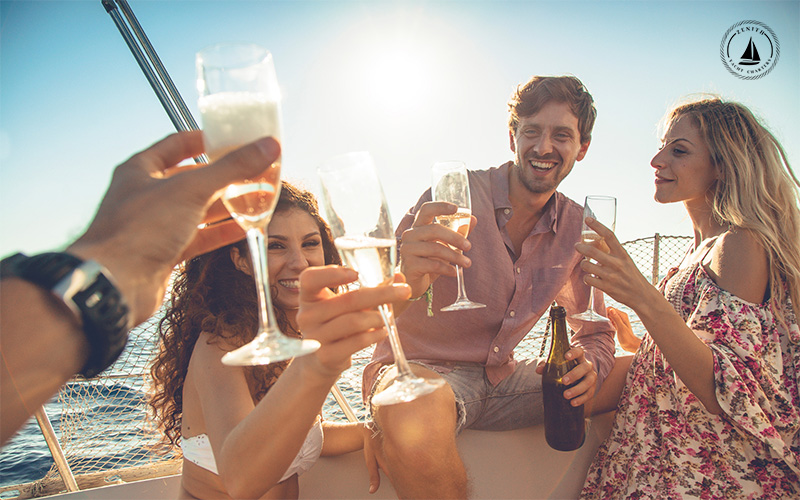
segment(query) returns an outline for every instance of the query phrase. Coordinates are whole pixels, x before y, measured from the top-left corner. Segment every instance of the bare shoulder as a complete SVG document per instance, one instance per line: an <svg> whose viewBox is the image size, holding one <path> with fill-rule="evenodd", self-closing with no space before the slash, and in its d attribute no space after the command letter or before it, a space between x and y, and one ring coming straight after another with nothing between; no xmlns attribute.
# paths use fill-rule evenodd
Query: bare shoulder
<svg viewBox="0 0 800 500"><path fill-rule="evenodd" d="M252 410L253 402L245 371L243 367L224 365L221 360L222 356L233 348L225 343L220 342L218 337L207 333L201 333L196 343L189 362L187 377L187 383L191 380L193 388L197 392L198 401L201 405L206 423L214 416L219 417L216 413L216 408L220 408L234 415ZM209 415L209 411L213 411L213 415Z"/></svg>
<svg viewBox="0 0 800 500"><path fill-rule="evenodd" d="M224 355L227 351L232 350L235 346L229 345L222 339L214 335L207 332L201 332L195 344L192 354L192 359L196 358L201 359L210 356L216 357Z"/></svg>
<svg viewBox="0 0 800 500"><path fill-rule="evenodd" d="M208 433L206 408L229 407L231 402L223 400L220 396L224 396L237 391L233 389L239 386L246 386L242 370L231 369L221 363L221 358L226 352L215 336L203 331L199 336L192 351L184 383L182 407L183 411L182 421L182 427L187 436L193 436L203 433Z"/></svg>
<svg viewBox="0 0 800 500"><path fill-rule="evenodd" d="M726 232L720 236L709 255L710 261L706 259L704 266L719 287L746 301L754 303L762 303L766 294L768 283L768 274L767 253L751 231L739 229Z"/></svg>
<svg viewBox="0 0 800 500"><path fill-rule="evenodd" d="M203 331L199 336L193 350L189 363L189 371L194 373L198 380L208 381L230 376L237 372L240 377L243 372L240 370L234 370L222 363L221 359L228 351L233 350L236 346L231 345L223 339Z"/></svg>

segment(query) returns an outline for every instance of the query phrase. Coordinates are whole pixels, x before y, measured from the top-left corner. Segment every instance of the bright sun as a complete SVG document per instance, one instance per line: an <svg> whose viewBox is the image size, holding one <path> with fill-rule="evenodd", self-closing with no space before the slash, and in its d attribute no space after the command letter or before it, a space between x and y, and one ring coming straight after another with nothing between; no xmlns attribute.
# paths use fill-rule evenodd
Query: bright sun
<svg viewBox="0 0 800 500"><path fill-rule="evenodd" d="M428 68L423 54L411 47L399 45L392 47L377 47L373 55L367 59L375 62L364 68L366 85L372 104L380 107L388 111L399 112L418 107L424 99L426 89L425 82L431 75L431 68Z"/></svg>
<svg viewBox="0 0 800 500"><path fill-rule="evenodd" d="M336 42L340 57L350 88L367 107L384 112L406 114L426 108L442 66L436 62L441 60L443 48L442 29L436 21L429 16L422 16L413 10L401 9L388 16L365 16L354 21L346 36Z"/></svg>

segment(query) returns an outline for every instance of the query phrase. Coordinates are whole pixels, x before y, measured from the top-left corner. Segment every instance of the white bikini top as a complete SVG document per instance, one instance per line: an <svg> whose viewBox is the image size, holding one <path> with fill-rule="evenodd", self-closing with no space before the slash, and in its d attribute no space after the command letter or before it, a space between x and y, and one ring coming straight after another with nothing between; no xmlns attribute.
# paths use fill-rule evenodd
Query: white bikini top
<svg viewBox="0 0 800 500"><path fill-rule="evenodd" d="M320 455L324 439L321 421L319 417L307 435L305 440L298 454L280 480L281 482L296 474L300 475L311 468ZM189 461L213 473L218 474L215 458L207 434L200 434L189 438L182 438L181 443L184 458Z"/></svg>

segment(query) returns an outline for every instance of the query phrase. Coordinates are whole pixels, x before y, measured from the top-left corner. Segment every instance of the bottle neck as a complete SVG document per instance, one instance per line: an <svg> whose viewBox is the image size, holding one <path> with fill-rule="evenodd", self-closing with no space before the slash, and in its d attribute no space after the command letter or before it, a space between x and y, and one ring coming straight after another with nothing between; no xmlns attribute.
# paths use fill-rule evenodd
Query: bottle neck
<svg viewBox="0 0 800 500"><path fill-rule="evenodd" d="M548 363L555 361L563 363L565 360L565 354L570 348L569 340L565 318L565 312L562 307L551 314L551 347L548 359Z"/></svg>

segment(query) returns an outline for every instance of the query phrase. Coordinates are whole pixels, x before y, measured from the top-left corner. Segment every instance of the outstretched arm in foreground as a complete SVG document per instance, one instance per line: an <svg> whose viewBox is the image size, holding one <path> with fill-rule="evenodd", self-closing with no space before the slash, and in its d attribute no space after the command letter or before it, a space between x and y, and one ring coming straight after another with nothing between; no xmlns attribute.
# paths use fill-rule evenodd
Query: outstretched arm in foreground
<svg viewBox="0 0 800 500"><path fill-rule="evenodd" d="M116 169L110 186L89 229L66 251L84 260L95 260L107 268L130 308L130 324L137 324L148 318L161 303L168 277L176 264L184 259L236 241L243 234L233 221L224 222L199 230L198 225L227 217L221 205L215 205L216 194L229 183L255 176L279 156L280 149L276 141L266 138L239 149L213 164L206 166L176 167L180 162L203 152L202 132L174 134L132 157ZM3 279L0 297L0 352L3 356L0 374L0 445L4 442L71 377L81 369L87 359L89 346L75 315L47 291L19 278Z"/></svg>

